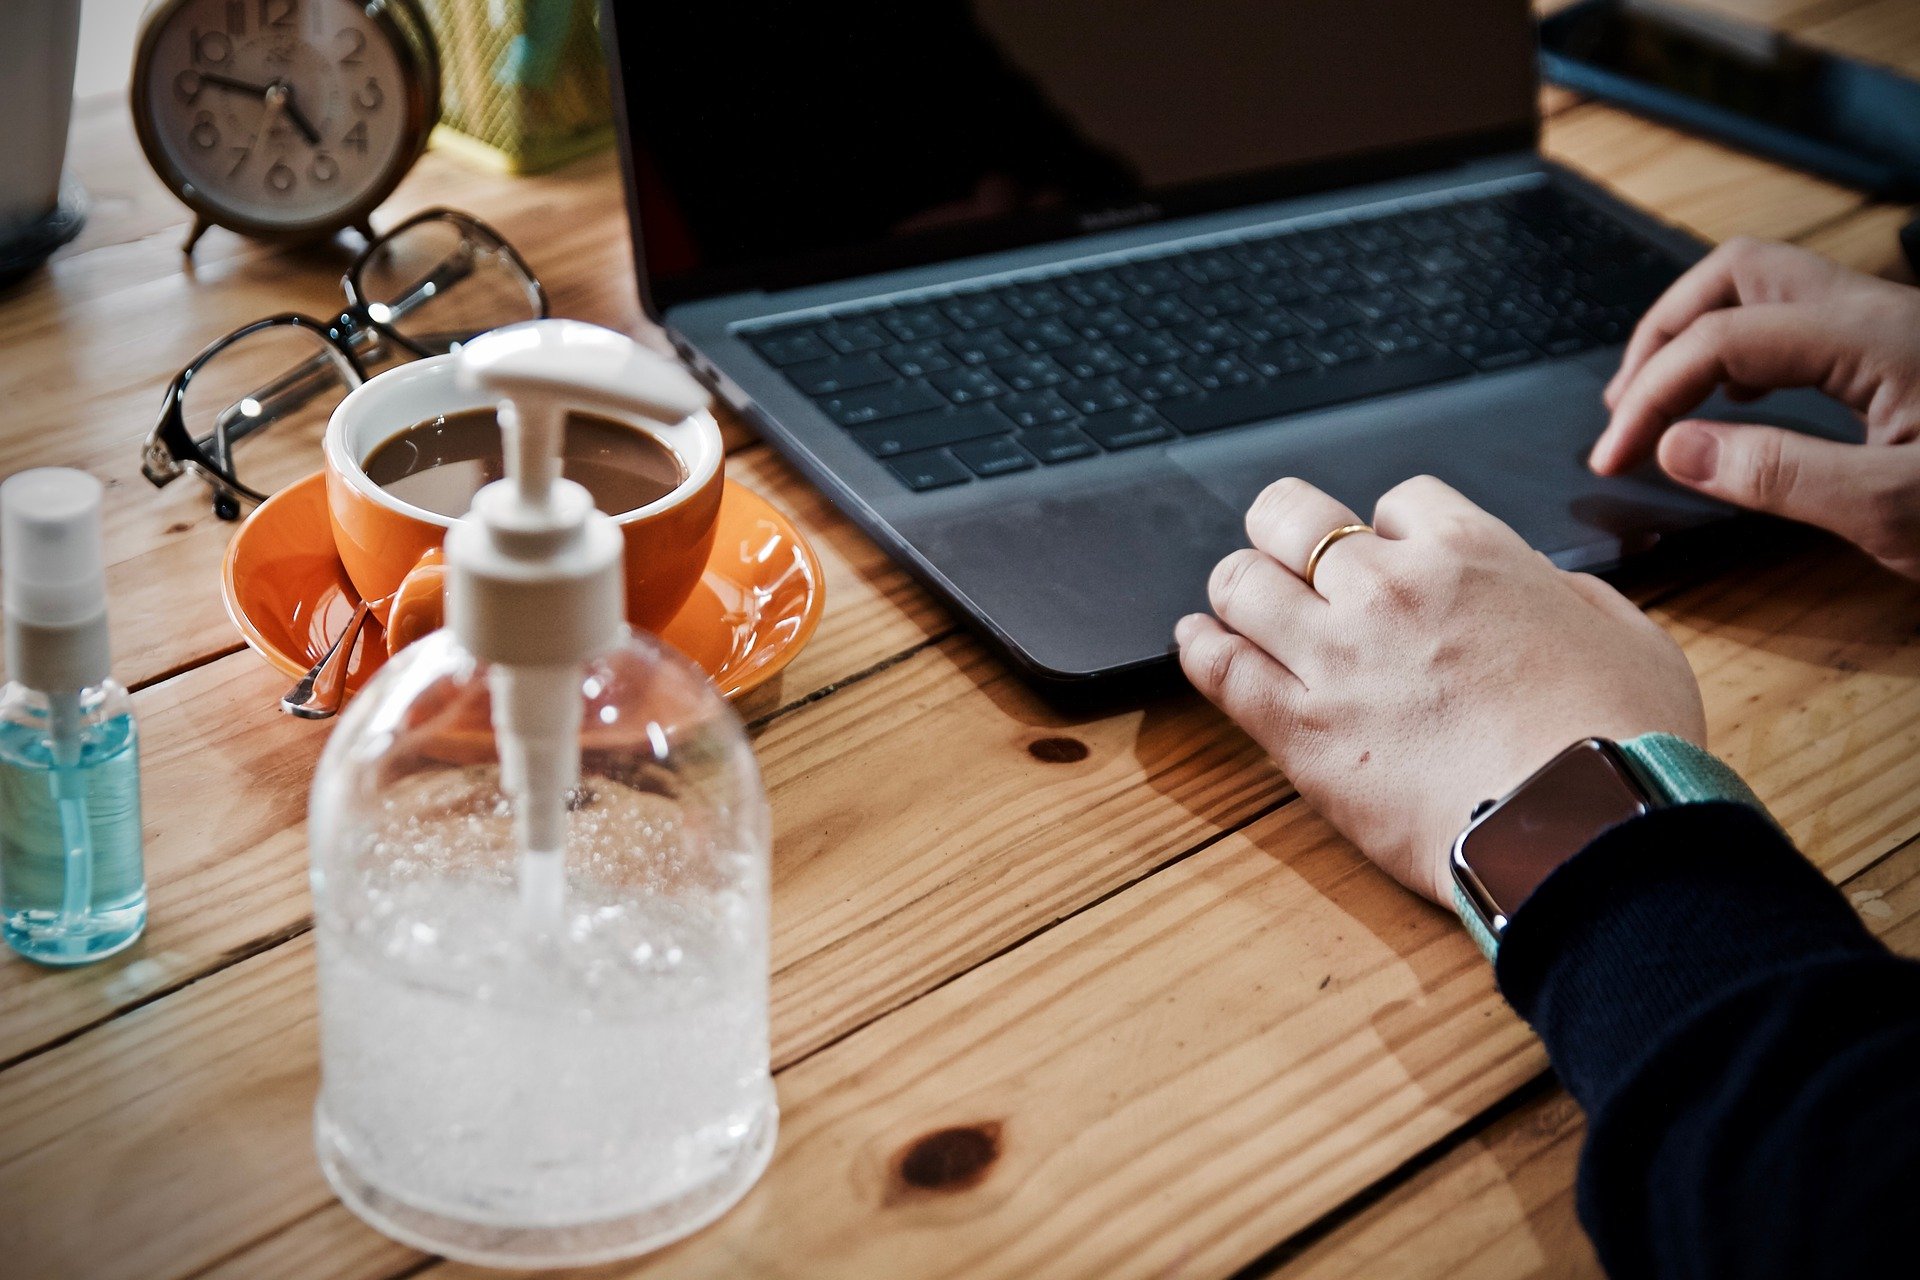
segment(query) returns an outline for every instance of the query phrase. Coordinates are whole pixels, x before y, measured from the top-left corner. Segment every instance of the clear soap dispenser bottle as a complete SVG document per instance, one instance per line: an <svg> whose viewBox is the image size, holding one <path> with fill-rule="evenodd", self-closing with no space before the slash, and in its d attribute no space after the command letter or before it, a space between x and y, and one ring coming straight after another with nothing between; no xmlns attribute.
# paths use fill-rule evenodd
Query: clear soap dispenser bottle
<svg viewBox="0 0 1920 1280"><path fill-rule="evenodd" d="M486 334L460 349L461 380L498 397L507 476L481 491L446 541L448 626L400 652L350 706L324 750L309 809L323 1065L315 1135L322 1169L346 1205L403 1243L468 1261L516 1267L580 1265L644 1253L703 1226L743 1196L769 1160L777 1123L767 1032L769 831L764 791L741 723L703 674L683 657L623 623L622 537L581 487L560 477L562 430L568 408L628 411L668 420L706 399L684 371L617 334L573 321L535 321Z"/></svg>

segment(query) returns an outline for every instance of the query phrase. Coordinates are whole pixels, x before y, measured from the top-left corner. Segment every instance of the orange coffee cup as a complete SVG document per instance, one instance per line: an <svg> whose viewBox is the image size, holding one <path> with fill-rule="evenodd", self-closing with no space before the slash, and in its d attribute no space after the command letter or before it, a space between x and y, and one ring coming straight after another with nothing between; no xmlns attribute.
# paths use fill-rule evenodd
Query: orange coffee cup
<svg viewBox="0 0 1920 1280"><path fill-rule="evenodd" d="M389 651L395 652L443 624L445 575L439 548L454 519L407 503L375 483L364 471L365 460L394 435L442 415L496 407L492 398L457 386L458 354L423 359L385 371L350 393L333 413L323 439L327 500L336 549L351 581L385 626ZM657 632L675 615L697 586L711 553L723 486L723 444L716 420L704 409L673 425L598 407L592 412L654 438L678 459L684 479L669 493L637 510L610 514L625 537L626 617L637 628Z"/></svg>

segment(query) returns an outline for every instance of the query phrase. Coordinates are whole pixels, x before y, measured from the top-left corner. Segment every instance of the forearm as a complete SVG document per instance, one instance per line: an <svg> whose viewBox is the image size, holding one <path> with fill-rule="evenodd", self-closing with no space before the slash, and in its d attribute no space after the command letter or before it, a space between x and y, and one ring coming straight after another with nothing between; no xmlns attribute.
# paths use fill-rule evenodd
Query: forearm
<svg viewBox="0 0 1920 1280"><path fill-rule="evenodd" d="M1737 805L1669 809L1614 829L1556 872L1513 916L1497 965L1503 991L1540 1034L1561 1077L1589 1114L1590 1134L1581 1172L1581 1215L1612 1274L1670 1276L1857 1274L1893 1242L1894 1194L1910 1195L1920 1171L1920 1070L1920 967L1894 958L1866 933L1846 903L1769 823Z"/></svg>

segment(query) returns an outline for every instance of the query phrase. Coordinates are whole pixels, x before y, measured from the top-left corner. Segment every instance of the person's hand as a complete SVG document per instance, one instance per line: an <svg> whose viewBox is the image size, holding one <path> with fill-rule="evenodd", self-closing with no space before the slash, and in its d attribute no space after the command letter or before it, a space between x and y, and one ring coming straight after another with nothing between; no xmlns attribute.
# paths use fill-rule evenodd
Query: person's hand
<svg viewBox="0 0 1920 1280"><path fill-rule="evenodd" d="M1846 538L1898 573L1920 579L1920 290L1849 271L1815 254L1784 245L1737 238L1716 250L1677 281L1643 318L1605 395L1612 419L1592 450L1591 466L1604 476L1626 472L1656 450L1661 470L1684 485L1731 503L1820 526ZM1766 426L1678 421L1720 386L1735 400L1753 399L1774 388L1814 386L1853 409L1865 422L1865 444L1834 443Z"/></svg>
<svg viewBox="0 0 1920 1280"><path fill-rule="evenodd" d="M1406 885L1441 903L1449 901L1447 855L1477 802L1502 795L1571 744L1590 735L1619 740L1660 730L1705 745L1704 715L1696 681L1677 644L1627 600L1597 578L1557 570L1508 527L1435 478L1420 476L1383 495L1374 512L1375 534L1350 534L1326 550L1311 588L1302 577L1310 551L1324 534L1357 518L1333 498L1299 479L1282 479L1263 492L1246 517L1252 547L1222 559L1208 585L1215 616L1189 615L1176 628L1181 664L1191 682L1272 754L1304 797L1377 863Z"/></svg>

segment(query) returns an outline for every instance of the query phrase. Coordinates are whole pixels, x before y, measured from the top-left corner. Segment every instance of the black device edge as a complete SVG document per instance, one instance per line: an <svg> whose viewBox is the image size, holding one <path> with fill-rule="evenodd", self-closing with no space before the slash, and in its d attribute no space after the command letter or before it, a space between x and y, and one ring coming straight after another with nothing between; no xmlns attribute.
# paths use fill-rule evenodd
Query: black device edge
<svg viewBox="0 0 1920 1280"><path fill-rule="evenodd" d="M699 288L663 290L647 271L643 234L639 225L634 146L624 71L626 61L619 0L600 0L600 12L635 270L644 312L658 322L667 307L709 297L754 290L775 291L1076 238L1088 231L1080 220L1107 207L1109 202L1044 211L1020 221L948 233L932 232L903 242L815 253L780 271L762 265L712 274ZM1540 117L1536 106L1525 119L1488 129L1335 159L1309 162L1227 179L1210 180L1141 195L1140 225L1445 169L1499 154L1538 148ZM1539 68L1534 70L1536 105Z"/></svg>

